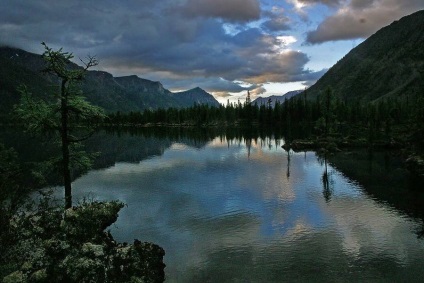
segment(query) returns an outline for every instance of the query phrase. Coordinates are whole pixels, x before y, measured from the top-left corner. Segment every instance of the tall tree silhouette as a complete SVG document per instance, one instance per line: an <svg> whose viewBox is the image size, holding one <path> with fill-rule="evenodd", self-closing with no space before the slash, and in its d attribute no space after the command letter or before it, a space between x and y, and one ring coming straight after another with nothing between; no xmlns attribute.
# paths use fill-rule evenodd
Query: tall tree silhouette
<svg viewBox="0 0 424 283"><path fill-rule="evenodd" d="M44 101L34 99L26 87L21 87L20 91L22 95L21 102L16 109L17 114L26 121L26 125L28 129L36 131L45 130L55 130L59 135L60 139L62 171L63 181L65 189L65 208L72 207L71 167L87 167L90 162L89 158L84 152L80 150L80 142L89 137L92 132L89 125L94 119L98 119L103 117L103 112L101 108L92 105L86 101L78 87L78 82L82 81L87 70L92 67L97 65L98 62L95 57L89 56L86 61L80 60L83 64L82 68L72 64L70 60L74 57L72 53L64 52L60 49L56 51L49 47L43 42L45 50L42 56L46 62L46 66L43 72L55 76L59 83L59 88L57 93L52 93L53 99L49 99Z"/></svg>

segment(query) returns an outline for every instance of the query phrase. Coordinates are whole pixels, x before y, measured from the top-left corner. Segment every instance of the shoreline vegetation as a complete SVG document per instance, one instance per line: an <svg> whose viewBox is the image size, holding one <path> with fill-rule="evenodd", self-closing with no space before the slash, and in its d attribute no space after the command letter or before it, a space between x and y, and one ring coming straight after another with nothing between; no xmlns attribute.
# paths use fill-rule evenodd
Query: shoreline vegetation
<svg viewBox="0 0 424 283"><path fill-rule="evenodd" d="M309 99L306 91L281 103L278 101L260 105L254 104L247 100L243 103L229 103L225 106L213 107L206 105L195 105L189 108L181 109L170 108L126 113L109 113L102 123L103 126L120 128L167 127L230 129L234 128L251 129L268 129L281 132L286 142L282 147L286 150L302 151L309 150L331 153L356 149L383 150L398 151L405 161L406 167L411 173L424 179L424 99L418 95L403 97L382 99L376 102L343 101L333 92L331 88L327 88L317 99Z"/></svg>
<svg viewBox="0 0 424 283"><path fill-rule="evenodd" d="M409 98L405 101L400 99L388 99L375 104L343 103L339 101L330 88L316 100L307 100L305 94L284 101L259 105L250 103L229 103L225 106L216 107L205 105L197 105L187 108L173 108L124 113L118 112L108 114L101 120L94 119L88 122L96 128L117 129L158 128L212 129L229 131L237 129L260 132L264 131L271 133L280 132L287 143L281 147L286 150L301 151L315 151L323 153L332 153L357 149L397 151L404 159L406 168L413 174L424 179L424 99L419 97ZM18 121L11 119L8 124L2 126L18 125Z"/></svg>

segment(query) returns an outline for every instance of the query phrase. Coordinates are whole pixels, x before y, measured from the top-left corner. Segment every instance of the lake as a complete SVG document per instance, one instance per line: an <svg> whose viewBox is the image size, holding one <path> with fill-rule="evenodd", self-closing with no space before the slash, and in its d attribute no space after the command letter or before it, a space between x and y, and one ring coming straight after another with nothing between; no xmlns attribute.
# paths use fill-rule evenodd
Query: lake
<svg viewBox="0 0 424 283"><path fill-rule="evenodd" d="M165 248L166 282L389 282L418 282L424 279L424 245L423 236L424 196L416 182L410 179L396 153L350 152L329 156L327 160L313 152L287 152L280 147L284 144L283 136L261 133L254 135L211 133L204 131L195 135L175 130L172 134L125 133L101 133L88 142L87 147L100 153L93 170L73 181L74 199L122 200L127 206L120 211L119 220L109 229L118 241L133 243L134 239L153 242ZM328 182L323 178L327 161Z"/></svg>

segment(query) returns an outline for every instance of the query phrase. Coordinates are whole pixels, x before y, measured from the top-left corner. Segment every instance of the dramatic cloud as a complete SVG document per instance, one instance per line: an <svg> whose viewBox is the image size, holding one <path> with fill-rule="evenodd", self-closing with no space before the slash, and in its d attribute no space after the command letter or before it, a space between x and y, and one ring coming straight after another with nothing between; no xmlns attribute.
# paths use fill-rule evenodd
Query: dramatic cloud
<svg viewBox="0 0 424 283"><path fill-rule="evenodd" d="M174 89L195 87L194 82L210 91L223 92L239 92L245 90L232 81L241 81L253 84L261 84L271 82L287 82L299 79L310 71L304 71L304 66L309 60L307 55L301 52L288 49L288 46L297 40L292 36L275 36L268 34L259 28L244 27L241 32L231 35L226 32L220 19L231 21L246 21L258 18L261 13L258 1L235 0L216 3L216 0L185 1L182 6L181 1L165 0L157 3L130 1L123 4L108 0L99 8L91 2L77 1L44 2L40 1L15 1L1 11L0 32L1 43L14 45L30 51L41 51L40 41L44 41L53 47L63 47L81 57L89 54L96 55L100 60L101 68L116 75L136 74L142 77L164 81L165 86ZM288 20L280 14L273 13L271 18L276 24L266 23L267 29L280 30ZM185 13L180 12L184 8Z"/></svg>
<svg viewBox="0 0 424 283"><path fill-rule="evenodd" d="M218 93L237 93L245 91L254 89L260 87L260 85L253 84L248 86L242 86L239 82L229 81L222 78L211 77L207 78L203 78L197 77L199 78L177 79L172 80L168 78L164 78L158 79L162 82L173 86L173 91L186 90L184 89L199 87L209 92Z"/></svg>
<svg viewBox="0 0 424 283"><path fill-rule="evenodd" d="M339 6L344 2L349 0L285 0L293 6L293 10L299 15L301 16L304 21L308 20L309 16L307 12L308 8L315 6L319 4L334 8Z"/></svg>
<svg viewBox="0 0 424 283"><path fill-rule="evenodd" d="M264 17L270 18L262 24L262 28L270 32L286 31L291 29L291 21L289 17L285 15L285 13L283 9L279 9L275 7L270 11L266 11L263 13Z"/></svg>
<svg viewBox="0 0 424 283"><path fill-rule="evenodd" d="M321 63L315 64L309 60L317 57L319 47L301 46L307 33L306 42L313 43L366 36L401 16L424 7L422 0L397 1L393 0L292 0L279 1L269 0L130 0L122 1L106 0L102 1L70 0L15 0L11 1L0 1L0 45L8 45L39 53L43 51L40 42L45 41L51 48L61 48L74 53L77 61L87 55L96 55L100 62L99 68L116 76L135 74L143 78L162 81L165 87L174 90L182 90L199 86L215 94L242 93L249 89L253 94L263 92L262 85L272 83L302 83L309 84L322 74L320 69L332 67ZM293 6L309 16L313 20L306 22L300 20L296 9L293 14ZM307 27L314 30L308 33L305 27L316 22L322 22L317 26ZM341 58L331 58L331 63ZM312 11L320 13L318 17Z"/></svg>
<svg viewBox="0 0 424 283"><path fill-rule="evenodd" d="M352 8L357 9L363 9L372 6L374 0L351 0L350 4Z"/></svg>
<svg viewBox="0 0 424 283"><path fill-rule="evenodd" d="M424 8L424 2L420 0L400 1L394 0L352 0L340 8L335 14L328 17L315 30L308 32L306 42L314 44L330 41L363 38L367 37L374 33L381 28L402 17Z"/></svg>
<svg viewBox="0 0 424 283"><path fill-rule="evenodd" d="M289 20L287 17L275 17L263 23L262 27L271 32L281 31L285 31L290 29Z"/></svg>
<svg viewBox="0 0 424 283"><path fill-rule="evenodd" d="M205 17L220 18L232 22L246 22L259 19L261 10L260 9L260 4L258 0L188 0L182 8L185 14L194 17L198 17L200 16Z"/></svg>
<svg viewBox="0 0 424 283"><path fill-rule="evenodd" d="M338 6L344 0L294 0L297 2L304 5L310 5L321 4L329 6Z"/></svg>
<svg viewBox="0 0 424 283"><path fill-rule="evenodd" d="M265 88L261 86L262 87L258 87L251 90L250 93L252 97L252 98L257 97L260 95L265 93L266 91L266 89Z"/></svg>

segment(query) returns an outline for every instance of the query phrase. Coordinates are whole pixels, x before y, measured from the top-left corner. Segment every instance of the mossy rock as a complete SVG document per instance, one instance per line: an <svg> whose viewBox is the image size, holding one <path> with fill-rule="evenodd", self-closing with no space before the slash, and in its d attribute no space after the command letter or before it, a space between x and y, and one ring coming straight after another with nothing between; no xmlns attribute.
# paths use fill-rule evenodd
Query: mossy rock
<svg viewBox="0 0 424 283"><path fill-rule="evenodd" d="M8 275L3 278L2 282L163 282L165 278L163 258L165 251L160 247L151 243L143 243L137 240L131 245L117 243L109 232L104 232L104 229L116 221L120 209L124 206L119 202L92 202L68 209L64 212L60 208L38 211L32 214L24 213L17 218L13 226L15 230L16 239L8 254L8 258L13 264Z"/></svg>
<svg viewBox="0 0 424 283"><path fill-rule="evenodd" d="M120 202L115 201L113 202L95 202L67 209L64 214L63 218L60 225L64 230L68 237L75 239L77 241L88 241L100 235L102 231L112 224L117 220L119 211L124 205Z"/></svg>

